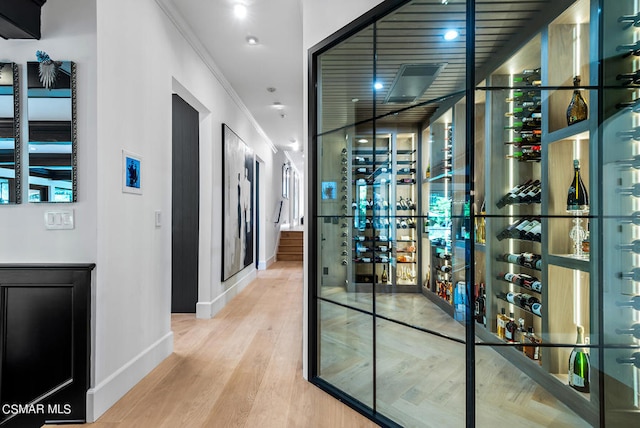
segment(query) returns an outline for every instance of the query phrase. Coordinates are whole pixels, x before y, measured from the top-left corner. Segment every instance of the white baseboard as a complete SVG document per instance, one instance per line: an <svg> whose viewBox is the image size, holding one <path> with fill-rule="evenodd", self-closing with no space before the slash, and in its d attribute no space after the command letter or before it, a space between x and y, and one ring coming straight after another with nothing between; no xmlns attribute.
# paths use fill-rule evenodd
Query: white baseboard
<svg viewBox="0 0 640 428"><path fill-rule="evenodd" d="M150 346L94 388L89 389L87 396L87 422L91 423L95 421L153 369L158 365L173 352L173 332L170 332Z"/></svg>
<svg viewBox="0 0 640 428"><path fill-rule="evenodd" d="M196 318L203 319L208 319L213 317L222 309L251 282L256 278L257 272L255 269L251 269L245 274L238 278L234 277L230 280L237 280L234 284L229 285L229 287L225 292L218 296L213 301L207 302L198 302L196 305ZM224 284L228 286L228 282Z"/></svg>

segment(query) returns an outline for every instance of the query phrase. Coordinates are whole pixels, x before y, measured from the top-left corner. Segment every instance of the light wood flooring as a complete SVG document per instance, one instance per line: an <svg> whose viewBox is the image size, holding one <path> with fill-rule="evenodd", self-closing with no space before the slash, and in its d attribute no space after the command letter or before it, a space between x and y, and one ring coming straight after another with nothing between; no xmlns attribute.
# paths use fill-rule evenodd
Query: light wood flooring
<svg viewBox="0 0 640 428"><path fill-rule="evenodd" d="M175 352L155 369L91 426L96 428L147 427L261 427L339 428L374 427L373 423L304 380L302 376L302 264L298 262L278 262L268 270L258 272L258 278L211 320L197 320L191 315L173 315L172 326L175 336ZM381 319L376 319L377 410L407 427L464 427L465 363L464 345ZM476 371L477 427L580 427L588 425L561 403L489 347L477 347ZM372 316L323 301L320 305L321 331L320 356L322 377L369 405L373 405ZM377 294L376 311L388 317L439 332L463 340L465 329L420 294ZM322 296L333 301L367 310L372 307L372 296L366 293L348 293L341 287L321 287Z"/></svg>
<svg viewBox="0 0 640 428"><path fill-rule="evenodd" d="M178 428L277 427L342 427L349 428L378 426L306 381L302 377L302 305L303 271L301 262L277 262L267 270L258 272L258 278L233 300L215 317L209 320L196 320L193 315L172 315L172 326L175 336L174 352L93 424L76 426L101 428L132 427L141 428L154 427ZM60 425L67 428L74 425Z"/></svg>

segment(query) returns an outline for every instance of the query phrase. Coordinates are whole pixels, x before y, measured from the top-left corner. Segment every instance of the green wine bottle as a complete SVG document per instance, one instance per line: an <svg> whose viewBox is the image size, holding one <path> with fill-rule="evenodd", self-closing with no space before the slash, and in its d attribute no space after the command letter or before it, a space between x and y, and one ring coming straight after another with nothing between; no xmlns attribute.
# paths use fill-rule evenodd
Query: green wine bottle
<svg viewBox="0 0 640 428"><path fill-rule="evenodd" d="M583 326L579 325L577 327L577 335L576 346L572 351L569 357L568 377L569 385L578 391L586 393L590 393L590 386L589 382L590 372L590 366L589 355L586 349L579 346L585 344L584 337L584 330Z"/></svg>

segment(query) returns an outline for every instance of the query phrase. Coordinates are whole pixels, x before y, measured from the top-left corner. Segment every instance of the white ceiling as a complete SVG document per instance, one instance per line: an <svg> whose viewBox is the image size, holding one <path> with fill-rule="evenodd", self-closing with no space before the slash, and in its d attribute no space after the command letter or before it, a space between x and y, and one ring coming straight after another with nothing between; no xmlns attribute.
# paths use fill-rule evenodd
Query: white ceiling
<svg viewBox="0 0 640 428"><path fill-rule="evenodd" d="M295 148L302 147L303 137L303 80L302 15L300 0L161 0L171 4L172 13L179 13L181 18L175 21L185 23L210 55L221 72L271 141L279 150L288 151L297 168L303 172L302 152L295 152ZM243 20L234 16L234 4L240 2L247 6L248 14ZM256 36L260 42L252 47L247 42L247 36ZM281 103L283 109L279 110L273 106L276 102ZM275 92L268 92L269 87L276 88Z"/></svg>

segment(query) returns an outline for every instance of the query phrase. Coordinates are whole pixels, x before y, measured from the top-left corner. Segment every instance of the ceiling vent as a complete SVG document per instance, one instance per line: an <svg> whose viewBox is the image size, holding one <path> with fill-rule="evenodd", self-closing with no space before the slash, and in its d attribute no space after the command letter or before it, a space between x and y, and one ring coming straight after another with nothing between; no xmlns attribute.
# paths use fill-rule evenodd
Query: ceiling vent
<svg viewBox="0 0 640 428"><path fill-rule="evenodd" d="M438 75L445 67L447 63L440 63L436 64L402 64L383 103L386 104L406 104L414 102L422 96L427 89L435 80Z"/></svg>

